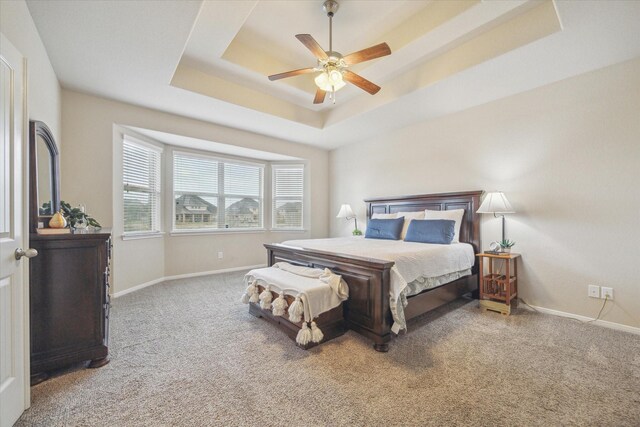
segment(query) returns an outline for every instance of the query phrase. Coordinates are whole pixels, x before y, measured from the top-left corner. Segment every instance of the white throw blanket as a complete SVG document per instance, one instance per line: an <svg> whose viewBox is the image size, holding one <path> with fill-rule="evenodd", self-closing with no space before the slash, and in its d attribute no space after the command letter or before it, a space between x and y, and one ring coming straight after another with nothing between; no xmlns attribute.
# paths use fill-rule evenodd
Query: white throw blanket
<svg viewBox="0 0 640 427"><path fill-rule="evenodd" d="M245 283L249 284L255 281L263 287L270 286L271 291L278 293L283 292L294 297L299 296L303 303L304 309L304 322L310 322L321 314L337 307L348 298L348 286L340 276L333 273L328 269L320 269L296 266L285 262L279 262L268 268L253 269L245 275Z"/></svg>

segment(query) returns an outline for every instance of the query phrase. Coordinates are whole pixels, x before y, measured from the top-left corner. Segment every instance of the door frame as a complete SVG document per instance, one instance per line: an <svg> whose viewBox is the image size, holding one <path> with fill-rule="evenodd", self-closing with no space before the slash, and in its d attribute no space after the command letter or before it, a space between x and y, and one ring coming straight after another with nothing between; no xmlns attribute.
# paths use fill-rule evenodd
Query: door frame
<svg viewBox="0 0 640 427"><path fill-rule="evenodd" d="M23 222L22 226L25 246L30 248L30 216L29 193L30 189L29 185L30 181L29 154L29 126L28 91L29 87L28 72L28 59L23 56L23 121L22 126L23 130L22 147L22 174ZM30 382L30 297L29 288L30 278L29 274L30 270L30 260L23 258L22 267L23 270L22 275L24 284L23 289L23 311L24 337L23 341L24 345L24 376L25 380L24 405L23 411L28 409L31 403Z"/></svg>

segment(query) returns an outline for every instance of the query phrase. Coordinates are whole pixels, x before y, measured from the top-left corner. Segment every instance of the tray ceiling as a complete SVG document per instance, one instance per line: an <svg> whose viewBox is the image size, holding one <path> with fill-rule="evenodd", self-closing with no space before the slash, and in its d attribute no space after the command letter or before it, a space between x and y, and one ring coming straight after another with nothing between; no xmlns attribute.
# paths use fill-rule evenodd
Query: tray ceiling
<svg viewBox="0 0 640 427"><path fill-rule="evenodd" d="M479 0L446 1L343 1L334 19L334 50L346 54L386 41L393 50L393 55L354 66L355 71L383 86L383 92L375 99L350 84L337 93L338 102L314 106L311 102L315 93L313 75L304 75L275 82L269 81L265 76L279 72L316 65L316 60L293 35L301 33L311 33L328 51L328 20L321 8L321 2L305 1L300 2L280 1L245 3L242 13L235 7L226 14L218 2L207 2L203 5L172 82L175 86L319 128L360 113L363 103L388 103L406 94L457 72L560 30L560 23L552 2L517 1L507 2L483 2ZM423 78L415 74L421 68L428 68L432 74ZM406 82L407 74L411 75L411 85L399 88L397 82ZM233 83L233 91L221 84L219 78ZM233 13L237 18L233 26L226 18ZM346 108L353 100L365 98L355 104L355 108ZM474 46L461 52L463 44Z"/></svg>
<svg viewBox="0 0 640 427"><path fill-rule="evenodd" d="M313 74L271 82L266 75L315 65L315 59L294 35L309 32L328 50L328 20L322 9L322 1L114 1L92 2L26 0L61 83L65 87L165 111L298 142L309 143L329 149L418 121L431 119L640 55L640 32L636 24L640 16L640 2L555 2L548 0L481 1L477 0L421 1L414 0L374 1L342 0L334 21L334 49L345 54L385 41L391 46L392 55L354 66L355 71L383 88L375 97L349 85L337 93L337 104L312 105L314 93Z"/></svg>

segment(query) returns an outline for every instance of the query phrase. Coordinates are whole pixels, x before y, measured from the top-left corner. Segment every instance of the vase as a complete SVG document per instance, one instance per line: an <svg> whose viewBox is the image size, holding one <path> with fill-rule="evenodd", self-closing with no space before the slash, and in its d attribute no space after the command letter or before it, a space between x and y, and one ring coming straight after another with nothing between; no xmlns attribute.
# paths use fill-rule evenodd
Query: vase
<svg viewBox="0 0 640 427"><path fill-rule="evenodd" d="M511 248L509 247L502 247L501 250L502 253L506 253L507 254L511 253Z"/></svg>
<svg viewBox="0 0 640 427"><path fill-rule="evenodd" d="M51 228L55 228L59 229L64 228L67 226L67 222L61 212L56 212L52 217L50 221L49 222L49 227Z"/></svg>

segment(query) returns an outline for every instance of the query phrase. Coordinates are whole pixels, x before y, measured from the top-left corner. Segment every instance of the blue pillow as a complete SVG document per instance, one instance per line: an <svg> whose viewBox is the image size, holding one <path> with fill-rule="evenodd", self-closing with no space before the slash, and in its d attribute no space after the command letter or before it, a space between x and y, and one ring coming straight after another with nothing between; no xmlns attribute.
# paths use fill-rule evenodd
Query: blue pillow
<svg viewBox="0 0 640 427"><path fill-rule="evenodd" d="M408 242L430 243L439 244L451 244L455 234L455 220L417 220L415 219L410 222L407 233L404 240Z"/></svg>
<svg viewBox="0 0 640 427"><path fill-rule="evenodd" d="M404 217L400 218L394 219L370 219L367 223L365 238L396 240L400 239L404 221Z"/></svg>

